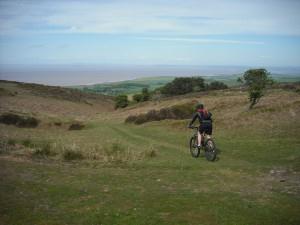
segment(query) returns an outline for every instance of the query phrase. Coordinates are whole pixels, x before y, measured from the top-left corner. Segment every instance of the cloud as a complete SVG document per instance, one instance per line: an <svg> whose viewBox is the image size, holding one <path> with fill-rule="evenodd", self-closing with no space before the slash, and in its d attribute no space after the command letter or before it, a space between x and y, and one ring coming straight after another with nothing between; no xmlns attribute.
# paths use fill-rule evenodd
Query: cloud
<svg viewBox="0 0 300 225"><path fill-rule="evenodd" d="M142 34L197 35L234 34L300 35L300 16L299 11L300 5L300 1L292 0L280 1L282 0L267 0L263 1L257 0L250 1L238 0L229 0L225 1L213 0L187 0L183 1L175 0L167 0L161 1L157 0L147 1L126 0L98 1L54 1L0 1L0 27L1 33L25 33L29 32L46 33L103 33Z"/></svg>
<svg viewBox="0 0 300 225"><path fill-rule="evenodd" d="M172 38L166 37L168 38L162 37L157 38L155 37L143 37L139 38L136 39L138 39L156 41L167 41L184 42L209 44L242 44L259 45L263 45L264 43L265 42L251 41L232 40L222 39L216 39L198 38Z"/></svg>

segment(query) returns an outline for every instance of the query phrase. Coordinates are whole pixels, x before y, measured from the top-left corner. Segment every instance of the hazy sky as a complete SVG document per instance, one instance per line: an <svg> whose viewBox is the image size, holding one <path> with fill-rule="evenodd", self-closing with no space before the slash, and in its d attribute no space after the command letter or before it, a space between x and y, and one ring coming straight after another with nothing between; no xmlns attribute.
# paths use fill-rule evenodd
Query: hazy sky
<svg viewBox="0 0 300 225"><path fill-rule="evenodd" d="M56 0L32 1L0 0L0 64L141 64L208 65L238 65L261 66L300 66L300 0L181 0L97 0L86 1Z"/></svg>

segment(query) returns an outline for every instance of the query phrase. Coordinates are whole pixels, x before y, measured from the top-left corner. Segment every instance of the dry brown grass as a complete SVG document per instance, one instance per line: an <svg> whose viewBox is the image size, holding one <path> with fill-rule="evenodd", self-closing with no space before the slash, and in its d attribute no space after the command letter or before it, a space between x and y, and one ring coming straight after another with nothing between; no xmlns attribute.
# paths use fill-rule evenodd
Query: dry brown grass
<svg viewBox="0 0 300 225"><path fill-rule="evenodd" d="M15 95L0 95L0 113L9 112L16 112L37 115L42 118L55 117L59 117L79 119L84 119L93 118L99 114L113 111L113 101L111 98L99 95L87 94L64 88L52 87L40 85L24 84L13 82L5 82L1 81L0 84L1 89L5 92L14 93L18 93Z"/></svg>
<svg viewBox="0 0 300 225"><path fill-rule="evenodd" d="M272 89L267 91L265 95L257 105L251 110L249 110L249 103L247 93L236 90L215 91L208 93L200 93L164 99L160 102L153 102L143 103L120 111L114 116L124 118L130 115L138 115L154 109L158 110L165 107L170 107L179 104L184 104L190 102L202 102L213 115L215 127L220 127L223 129L246 128L248 129L252 127L256 129L258 124L265 129L274 130L280 130L287 129L287 124L292 124L295 129L300 127L300 95L294 91L278 89ZM281 129L279 128L282 126L286 126Z"/></svg>

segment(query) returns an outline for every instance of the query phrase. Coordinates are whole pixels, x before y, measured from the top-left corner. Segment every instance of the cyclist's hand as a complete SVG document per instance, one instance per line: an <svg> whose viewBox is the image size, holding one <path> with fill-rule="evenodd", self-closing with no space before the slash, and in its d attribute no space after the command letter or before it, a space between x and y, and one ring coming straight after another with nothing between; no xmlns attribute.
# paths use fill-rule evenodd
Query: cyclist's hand
<svg viewBox="0 0 300 225"><path fill-rule="evenodd" d="M190 126L189 124L187 128L192 128L191 124Z"/></svg>

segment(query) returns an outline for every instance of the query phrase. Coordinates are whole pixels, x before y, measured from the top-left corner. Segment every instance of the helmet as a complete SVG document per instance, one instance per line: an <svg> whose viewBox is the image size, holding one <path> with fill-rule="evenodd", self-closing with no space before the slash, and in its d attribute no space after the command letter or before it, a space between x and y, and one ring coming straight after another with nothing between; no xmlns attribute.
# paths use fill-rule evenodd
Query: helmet
<svg viewBox="0 0 300 225"><path fill-rule="evenodd" d="M196 106L196 110L201 109L205 108L203 107L205 106L201 103L197 103Z"/></svg>

